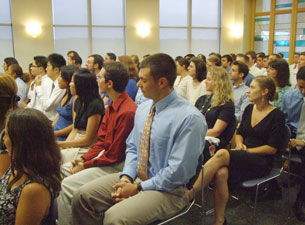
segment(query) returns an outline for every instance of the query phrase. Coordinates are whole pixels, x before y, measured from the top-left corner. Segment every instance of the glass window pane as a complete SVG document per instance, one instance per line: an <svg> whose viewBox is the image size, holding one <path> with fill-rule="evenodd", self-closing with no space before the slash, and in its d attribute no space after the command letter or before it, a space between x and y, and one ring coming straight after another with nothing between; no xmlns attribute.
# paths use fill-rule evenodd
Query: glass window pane
<svg viewBox="0 0 305 225"><path fill-rule="evenodd" d="M291 18L291 14L281 14L275 16L275 24L274 43L274 48L273 52L275 53L279 53L280 51L287 59L289 56L289 48L290 34Z"/></svg>
<svg viewBox="0 0 305 225"><path fill-rule="evenodd" d="M0 55L0 59L1 65L3 62L4 58L9 57L14 57L13 47L12 32L12 27L10 26L0 26L0 50L1 48ZM2 65L1 68L0 66L0 72L4 72L3 69Z"/></svg>
<svg viewBox="0 0 305 225"><path fill-rule="evenodd" d="M305 0L298 0L298 8L305 8Z"/></svg>
<svg viewBox="0 0 305 225"><path fill-rule="evenodd" d="M304 51L305 51L305 13L298 13L297 18L297 22L296 39L296 43L295 52L299 52L300 53Z"/></svg>
<svg viewBox="0 0 305 225"><path fill-rule="evenodd" d="M118 56L123 55L125 55L124 44L124 29L122 28L93 28L92 31L92 35L93 39L92 41L93 53L101 54L104 58L106 53L107 52L112 52L114 53Z"/></svg>
<svg viewBox="0 0 305 225"><path fill-rule="evenodd" d="M106 0L93 0L91 1L92 7L91 6L92 14L92 24L95 25L124 25L123 16L123 0L110 0L112 1Z"/></svg>
<svg viewBox="0 0 305 225"><path fill-rule="evenodd" d="M257 52L263 52L268 53L268 47L269 35L269 31L270 17L268 16L264 16L260 17L256 17L255 20L255 31L254 46L254 50Z"/></svg>
<svg viewBox="0 0 305 225"><path fill-rule="evenodd" d="M170 55L174 58L179 55L183 56L189 53L188 50L187 29L164 28L163 28L160 28L160 51L166 53Z"/></svg>
<svg viewBox="0 0 305 225"><path fill-rule="evenodd" d="M214 1L208 0L193 0L192 3L192 26L197 27L218 27L219 25L219 13L220 15L219 8L219 1L217 0L212 0Z"/></svg>
<svg viewBox="0 0 305 225"><path fill-rule="evenodd" d="M269 12L270 10L271 0L256 0L256 12Z"/></svg>
<svg viewBox="0 0 305 225"><path fill-rule="evenodd" d="M83 63L82 65L85 66L86 58L87 60L88 55L90 55L88 33L88 28L80 27L55 27L54 30L54 51L57 53L62 54L67 60L67 53L69 50L73 50L79 53L79 54L82 59Z"/></svg>
<svg viewBox="0 0 305 225"><path fill-rule="evenodd" d="M87 5L87 1L81 0L53 0L53 21L54 25L87 25L88 23Z"/></svg>
<svg viewBox="0 0 305 225"><path fill-rule="evenodd" d="M292 9L292 4L293 0L276 0L276 4L275 9L278 10Z"/></svg>
<svg viewBox="0 0 305 225"><path fill-rule="evenodd" d="M0 14L0 23L4 23L9 24L11 23L11 15L10 0L3 0L1 1Z"/></svg>
<svg viewBox="0 0 305 225"><path fill-rule="evenodd" d="M192 50L191 52L196 55L200 53L201 53L207 56L209 53L214 52L219 52L219 44L220 40L219 39L219 30L217 29L192 29Z"/></svg>
<svg viewBox="0 0 305 225"><path fill-rule="evenodd" d="M160 0L160 26L187 26L187 15L188 7L187 0Z"/></svg>

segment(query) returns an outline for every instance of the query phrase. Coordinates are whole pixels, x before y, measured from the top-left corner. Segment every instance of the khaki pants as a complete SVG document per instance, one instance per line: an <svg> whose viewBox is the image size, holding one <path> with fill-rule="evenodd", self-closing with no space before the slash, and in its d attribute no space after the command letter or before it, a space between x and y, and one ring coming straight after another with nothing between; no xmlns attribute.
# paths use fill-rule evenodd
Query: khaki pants
<svg viewBox="0 0 305 225"><path fill-rule="evenodd" d="M170 192L164 192L153 190L141 192L121 202L114 204L110 194L115 190L111 187L120 181L119 177L120 173L116 173L102 177L84 185L75 192L74 193L72 201L72 217L74 225L93 225L97 224L114 225L138 225L149 224L157 220L162 220L174 215L186 206L188 202L187 190L183 185ZM136 183L140 182L139 178L135 182Z"/></svg>
<svg viewBox="0 0 305 225"><path fill-rule="evenodd" d="M73 194L77 189L86 184L94 180L109 174L116 173L122 171L124 165L124 161L119 163L108 166L98 167L94 167L83 170L75 174L71 175L70 171L70 167L71 163L67 163L63 165L61 169L63 174L65 178L63 180L61 185L62 189L57 199L59 225L67 225L72 224L72 212L71 205Z"/></svg>

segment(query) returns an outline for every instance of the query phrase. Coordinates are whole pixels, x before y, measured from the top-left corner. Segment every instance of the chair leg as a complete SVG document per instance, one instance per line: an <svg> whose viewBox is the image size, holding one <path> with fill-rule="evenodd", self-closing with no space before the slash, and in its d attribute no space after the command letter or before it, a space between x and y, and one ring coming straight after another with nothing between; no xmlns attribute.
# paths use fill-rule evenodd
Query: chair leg
<svg viewBox="0 0 305 225"><path fill-rule="evenodd" d="M259 187L259 183L256 188L256 192L254 206L253 220L253 224L255 224L256 220L256 211L257 203L258 195Z"/></svg>

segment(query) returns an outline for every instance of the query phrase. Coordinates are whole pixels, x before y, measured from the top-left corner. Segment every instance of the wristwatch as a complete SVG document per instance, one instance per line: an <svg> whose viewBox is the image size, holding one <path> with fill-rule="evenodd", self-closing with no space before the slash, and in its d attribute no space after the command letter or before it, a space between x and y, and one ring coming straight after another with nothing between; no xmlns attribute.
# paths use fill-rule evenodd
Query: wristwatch
<svg viewBox="0 0 305 225"><path fill-rule="evenodd" d="M138 182L137 187L138 192L141 192L143 190L142 187L141 183L139 183Z"/></svg>

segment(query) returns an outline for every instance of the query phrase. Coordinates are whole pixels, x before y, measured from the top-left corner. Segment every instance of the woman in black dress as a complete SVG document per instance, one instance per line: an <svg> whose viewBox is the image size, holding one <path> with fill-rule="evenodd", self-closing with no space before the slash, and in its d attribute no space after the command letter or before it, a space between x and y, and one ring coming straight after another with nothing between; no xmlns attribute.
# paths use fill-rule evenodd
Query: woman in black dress
<svg viewBox="0 0 305 225"><path fill-rule="evenodd" d="M228 184L233 185L239 184L246 180L253 179L265 176L272 168L273 159L278 149L284 144L283 140L285 125L285 116L280 110L270 104L269 101L272 101L276 95L276 90L274 82L270 77L264 76L257 76L251 83L248 93L249 101L255 103L250 105L245 109L240 126L237 131L236 140L236 145L235 149L228 150L224 149L220 149L204 166L204 183L206 186L214 179L214 195L215 217L215 224L226 224L224 216L225 209L229 196ZM201 191L201 174L194 185L195 191Z"/></svg>
<svg viewBox="0 0 305 225"><path fill-rule="evenodd" d="M207 140L204 149L204 162L206 162L215 151L222 148L226 148L232 136L229 131L232 130L232 126L234 126L235 117L234 113L235 109L233 101L232 89L232 85L228 75L225 69L221 67L216 67L214 66L209 69L205 82L206 84L206 90L212 93L209 95L204 95L198 98L195 105L206 118L208 129L206 135L207 136L218 138L220 142L217 146L211 145Z"/></svg>

